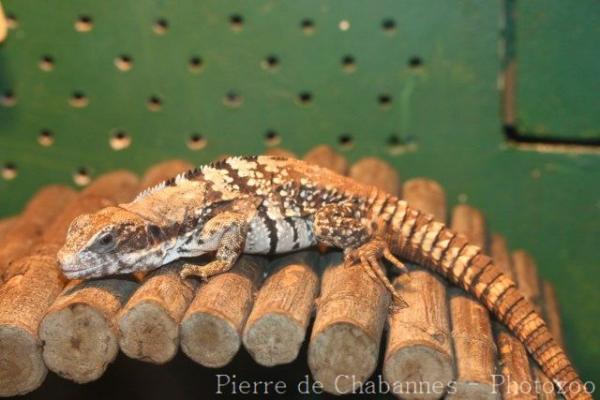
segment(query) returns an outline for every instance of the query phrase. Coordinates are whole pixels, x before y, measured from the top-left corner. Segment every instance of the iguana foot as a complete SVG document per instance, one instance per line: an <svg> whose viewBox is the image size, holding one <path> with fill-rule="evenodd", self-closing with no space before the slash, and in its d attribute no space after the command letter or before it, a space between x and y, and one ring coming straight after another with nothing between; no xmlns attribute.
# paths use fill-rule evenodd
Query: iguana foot
<svg viewBox="0 0 600 400"><path fill-rule="evenodd" d="M184 264L180 272L180 276L183 280L193 276L198 277L203 281L207 281L210 277L227 271L232 267L231 263L221 260L214 260L205 265L189 264L188 263Z"/></svg>
<svg viewBox="0 0 600 400"><path fill-rule="evenodd" d="M389 261L404 273L408 273L407 267L390 252L386 242L381 239L373 239L354 249L346 249L345 256L344 264L351 265L358 261L367 273L374 281L382 283L392 295L394 302L394 307L399 309L408 307L408 305L400 295L388 279L379 261L383 258Z"/></svg>

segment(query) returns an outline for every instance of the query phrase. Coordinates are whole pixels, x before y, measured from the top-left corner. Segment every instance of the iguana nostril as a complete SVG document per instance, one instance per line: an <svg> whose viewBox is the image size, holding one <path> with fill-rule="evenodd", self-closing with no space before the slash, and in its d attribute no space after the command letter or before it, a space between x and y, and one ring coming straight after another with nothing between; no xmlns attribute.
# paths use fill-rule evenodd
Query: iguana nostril
<svg viewBox="0 0 600 400"><path fill-rule="evenodd" d="M75 262L75 258L76 258L73 254L68 252L63 249L62 249L57 253L57 257L60 267L63 269L71 267Z"/></svg>

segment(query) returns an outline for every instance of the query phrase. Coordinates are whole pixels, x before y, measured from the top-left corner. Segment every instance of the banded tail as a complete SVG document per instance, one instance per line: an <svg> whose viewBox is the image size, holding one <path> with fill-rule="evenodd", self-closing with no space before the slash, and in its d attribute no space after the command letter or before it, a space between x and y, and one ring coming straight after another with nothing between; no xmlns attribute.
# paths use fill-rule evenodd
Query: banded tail
<svg viewBox="0 0 600 400"><path fill-rule="evenodd" d="M529 353L536 361L544 372L559 388L567 400L592 400L591 394L587 392L565 353L553 337L542 317L536 312L533 304L521 294L512 280L504 274L478 246L471 245L463 236L454 232L441 223L434 221L432 216L407 206L406 202L389 195L381 195L372 203L371 210L374 220L384 221L383 231L392 253L438 272L455 284L476 297L482 303L524 343Z"/></svg>

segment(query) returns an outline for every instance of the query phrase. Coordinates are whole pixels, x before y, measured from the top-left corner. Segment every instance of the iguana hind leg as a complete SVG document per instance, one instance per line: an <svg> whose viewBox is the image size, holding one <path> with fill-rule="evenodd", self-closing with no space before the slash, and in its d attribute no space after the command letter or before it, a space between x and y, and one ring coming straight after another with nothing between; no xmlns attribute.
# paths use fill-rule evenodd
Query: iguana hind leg
<svg viewBox="0 0 600 400"><path fill-rule="evenodd" d="M352 204L333 204L324 207L315 214L313 226L317 241L324 244L344 249L344 264L351 265L358 261L365 270L368 275L376 281L382 283L391 293L397 306L401 308L407 307L406 303L385 275L379 262L382 258L389 261L403 272L407 272L406 267L390 251L385 241L375 236L374 231L369 225L360 218L360 214Z"/></svg>
<svg viewBox="0 0 600 400"><path fill-rule="evenodd" d="M408 270L404 264L403 264L391 254L384 240L378 238L374 238L355 249L348 251L348 255L345 255L345 262L352 263L359 259L361 265L368 271L373 271L369 275L375 280L382 283L386 287L393 297L395 304L398 308L406 308L408 305L388 279L381 266L381 259L383 258L389 261L403 272L407 274Z"/></svg>

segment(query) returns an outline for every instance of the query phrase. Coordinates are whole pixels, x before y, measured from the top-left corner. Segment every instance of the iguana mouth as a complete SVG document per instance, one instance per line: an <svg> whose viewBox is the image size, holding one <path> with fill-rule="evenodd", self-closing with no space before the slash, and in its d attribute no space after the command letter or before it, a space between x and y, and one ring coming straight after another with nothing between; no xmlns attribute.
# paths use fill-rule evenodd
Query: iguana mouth
<svg viewBox="0 0 600 400"><path fill-rule="evenodd" d="M80 278L84 276L90 276L88 272L92 272L103 269L102 268L102 267L95 266L84 268L80 268L79 266L75 269L71 269L65 268L61 266L62 271L65 276L69 279L73 279Z"/></svg>

